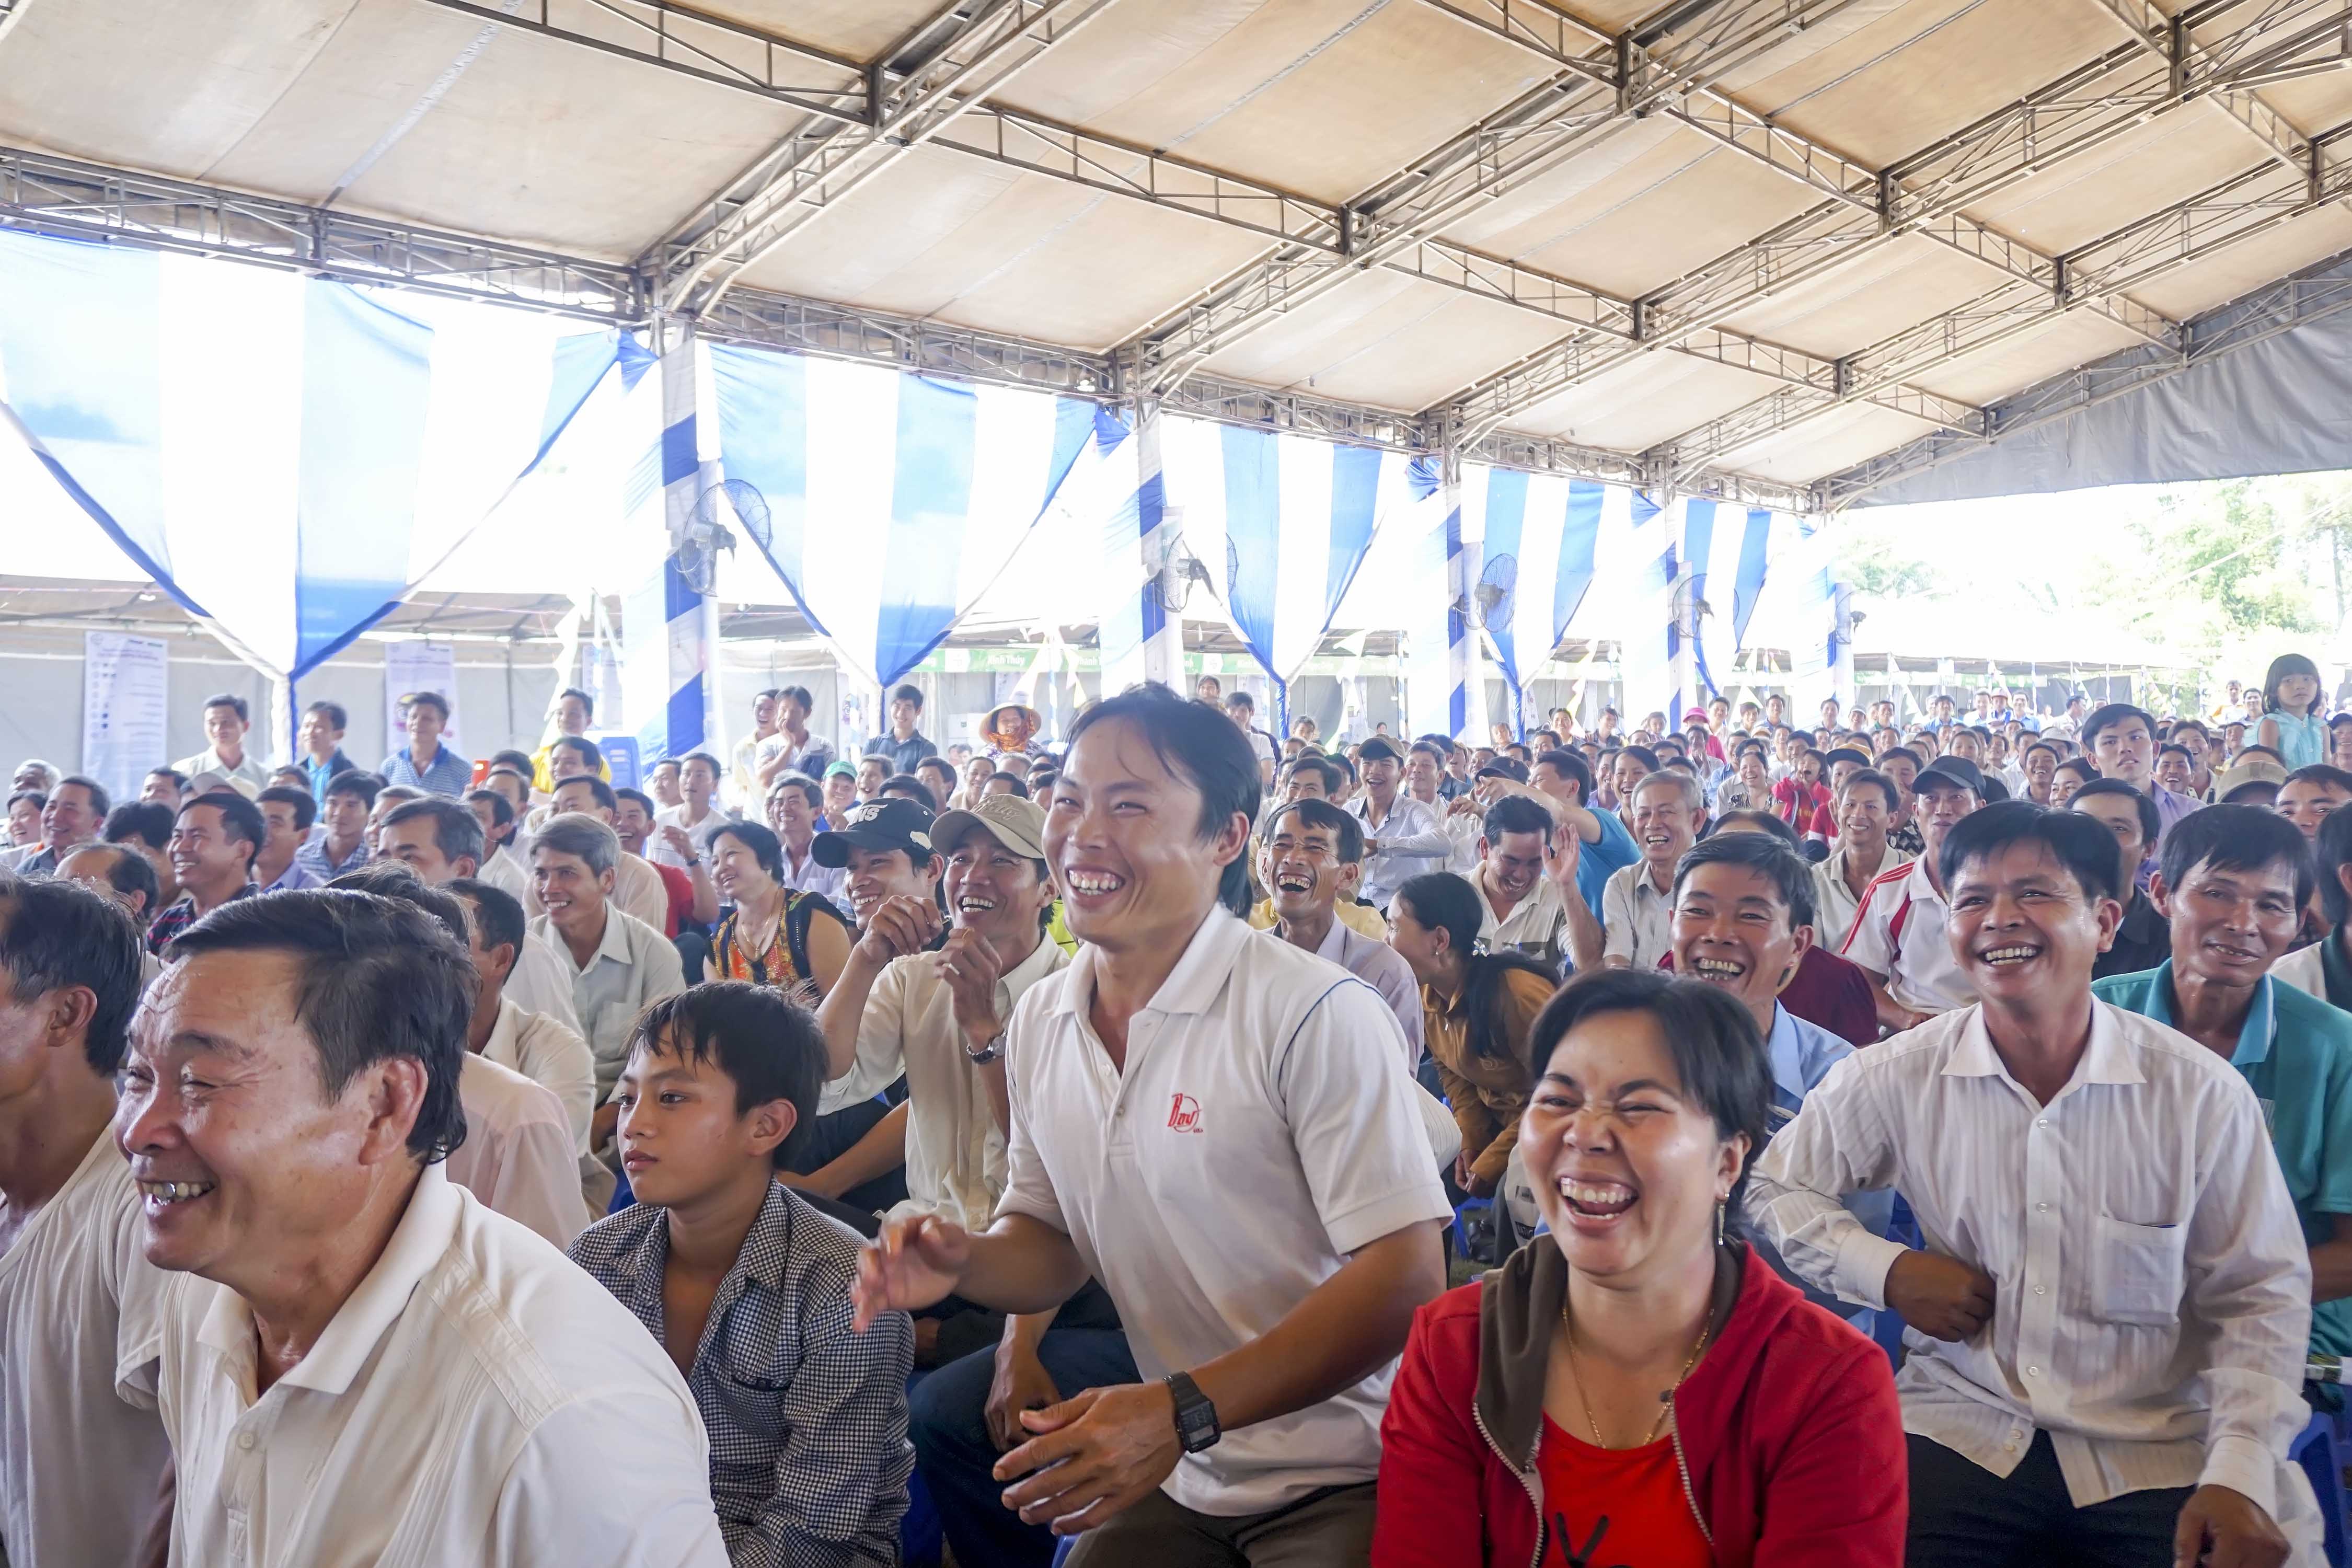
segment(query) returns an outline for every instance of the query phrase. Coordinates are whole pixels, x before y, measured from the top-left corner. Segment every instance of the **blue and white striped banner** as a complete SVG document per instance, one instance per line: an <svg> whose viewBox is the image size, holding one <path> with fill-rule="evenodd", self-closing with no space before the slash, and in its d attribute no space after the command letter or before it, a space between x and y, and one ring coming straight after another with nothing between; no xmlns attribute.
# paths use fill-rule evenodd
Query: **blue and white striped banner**
<svg viewBox="0 0 2352 1568"><path fill-rule="evenodd" d="M1460 736L1464 724L1464 689L1452 626L1451 598L1432 589L1449 581L1449 560L1458 548L1459 517L1453 502L1454 488L1444 481L1440 458L1426 457L1414 458L1408 468L1409 510L1403 523L1412 531L1412 577L1425 587L1412 597L1413 616L1406 630L1406 723L1411 733Z"/></svg>
<svg viewBox="0 0 2352 1568"><path fill-rule="evenodd" d="M0 233L0 398L45 468L138 566L252 664L277 679L299 678L349 644L459 544L548 450L616 361L616 334L566 335L556 320L530 312L347 287L278 271L167 254Z"/></svg>
<svg viewBox="0 0 2352 1568"><path fill-rule="evenodd" d="M1082 461L1098 461L1097 408L1089 402L1011 389L961 384L876 367L725 345L709 346L724 478L753 486L766 505L767 522L745 527L803 613L857 672L885 687L921 662L996 577Z"/></svg>
<svg viewBox="0 0 2352 1568"><path fill-rule="evenodd" d="M599 563L613 581L625 585L620 678L623 707L618 722L635 738L641 764L703 749L724 754L713 673L719 639L715 600L696 589L678 570L674 552L699 502L719 482L712 423L700 416L710 401L709 370L697 340L674 331L667 350L656 355L631 336L623 351L624 423L640 445L622 498L624 527L617 556Z"/></svg>
<svg viewBox="0 0 2352 1568"><path fill-rule="evenodd" d="M1484 623L1509 693L1512 731L1524 736L1523 693L1562 639L1595 584L1603 527L1630 530L1636 500L1633 490L1594 481L1465 463L1460 483L1461 532L1477 539L1478 550L1462 563L1474 599L1482 583L1489 587Z"/></svg>
<svg viewBox="0 0 2352 1568"><path fill-rule="evenodd" d="M1318 650L1383 520L1402 515L1412 504L1404 454L1189 418L1155 416L1146 423L1157 425L1168 507L1181 512L1185 546L1205 565L1236 632L1274 683L1279 718L1286 727L1287 685Z"/></svg>
<svg viewBox="0 0 2352 1568"><path fill-rule="evenodd" d="M1108 695L1151 680L1182 690L1184 612L1198 615L1210 605L1210 595L1190 584L1171 608L1166 569L1183 536L1183 512L1169 504L1161 439L1164 423L1155 415L1132 426L1108 408L1098 416L1097 447L1104 458L1087 508L1101 520L1096 589L1101 689Z"/></svg>

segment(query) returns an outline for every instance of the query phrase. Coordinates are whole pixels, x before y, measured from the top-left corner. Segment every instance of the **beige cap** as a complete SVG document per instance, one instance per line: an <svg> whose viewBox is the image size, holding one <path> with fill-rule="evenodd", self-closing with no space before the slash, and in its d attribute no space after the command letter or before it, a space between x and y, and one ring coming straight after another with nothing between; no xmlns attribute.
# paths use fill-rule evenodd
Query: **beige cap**
<svg viewBox="0 0 2352 1568"><path fill-rule="evenodd" d="M2280 787L2289 776L2284 767L2266 757L2256 756L2244 759L2233 766L2221 770L2213 775L2212 794L2215 803L2227 803L2230 795L2243 785L2260 783Z"/></svg>
<svg viewBox="0 0 2352 1568"><path fill-rule="evenodd" d="M973 809L943 813L931 824L930 832L935 851L945 857L975 827L983 828L1015 853L1030 858L1046 859L1043 838L1046 815L1037 802L1004 792L982 799Z"/></svg>

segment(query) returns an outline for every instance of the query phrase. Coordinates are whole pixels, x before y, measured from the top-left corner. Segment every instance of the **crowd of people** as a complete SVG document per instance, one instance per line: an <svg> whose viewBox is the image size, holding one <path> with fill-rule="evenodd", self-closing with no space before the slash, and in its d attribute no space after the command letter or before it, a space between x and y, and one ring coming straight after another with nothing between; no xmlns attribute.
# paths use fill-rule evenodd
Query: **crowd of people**
<svg viewBox="0 0 2352 1568"><path fill-rule="evenodd" d="M763 690L731 754L693 751L616 785L585 692L562 692L545 746L459 756L438 695L406 703L407 744L371 772L344 755L345 712L314 703L286 768L255 755L240 699L205 704L205 751L148 773L134 802L36 760L16 769L0 863L0 1563L861 1565L948 1556L966 1568L1436 1565L2274 1564L2321 1561L2321 1505L2289 1447L2339 1403L2330 1370L2352 1345L2352 715L2327 716L2318 668L2291 655L2213 711L2161 716L2123 701L2032 713L1998 689L1790 718L1784 697L1487 738L1265 730L1246 692L1141 686L1087 706L1054 747L1023 703L985 714L977 747L940 748L909 685L855 757L814 731L806 689Z"/></svg>

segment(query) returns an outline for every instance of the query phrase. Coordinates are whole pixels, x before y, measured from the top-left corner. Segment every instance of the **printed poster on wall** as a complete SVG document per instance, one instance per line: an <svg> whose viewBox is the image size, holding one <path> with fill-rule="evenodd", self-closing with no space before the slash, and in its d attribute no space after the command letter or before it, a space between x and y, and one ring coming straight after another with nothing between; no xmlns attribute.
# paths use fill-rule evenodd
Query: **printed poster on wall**
<svg viewBox="0 0 2352 1568"><path fill-rule="evenodd" d="M453 751L462 752L455 665L454 646L420 640L384 643L385 708L387 729L384 755L388 757L407 747L405 698L419 691L433 691L446 698L449 707L449 718L440 741Z"/></svg>
<svg viewBox="0 0 2352 1568"><path fill-rule="evenodd" d="M146 772L166 757L168 645L162 639L104 632L86 632L83 733L80 772L98 780L116 801L134 799Z"/></svg>

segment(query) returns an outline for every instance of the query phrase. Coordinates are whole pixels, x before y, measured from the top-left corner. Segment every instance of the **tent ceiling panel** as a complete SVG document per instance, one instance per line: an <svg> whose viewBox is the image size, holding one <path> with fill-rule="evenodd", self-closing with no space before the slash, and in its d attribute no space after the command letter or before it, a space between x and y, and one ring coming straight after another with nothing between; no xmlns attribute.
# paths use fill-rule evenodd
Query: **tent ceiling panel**
<svg viewBox="0 0 2352 1568"><path fill-rule="evenodd" d="M1726 324L1735 330L1830 357L1846 354L1979 296L2002 281L2002 275L1984 263L1925 237L1912 236L1875 249L1850 264L1731 316Z"/></svg>
<svg viewBox="0 0 2352 1568"><path fill-rule="evenodd" d="M696 9L763 31L811 45L830 53L863 60L876 58L939 11L941 0L697 0Z"/></svg>
<svg viewBox="0 0 2352 1568"><path fill-rule="evenodd" d="M1787 482L1806 482L1912 440L1930 429L1922 420L1871 405L1852 405L1755 446L1727 454L1727 460L1739 470Z"/></svg>
<svg viewBox="0 0 2352 1568"><path fill-rule="evenodd" d="M1205 363L1210 374L1408 411L1427 406L1478 374L1482 367L1534 350L1559 335L1561 324L1535 314L1391 272L1371 272L1315 300Z"/></svg>
<svg viewBox="0 0 2352 1568"><path fill-rule="evenodd" d="M1915 382L1944 395L1980 406L2070 368L2139 344L2144 341L2106 317L2085 310L2051 316L2047 323L1916 374Z"/></svg>
<svg viewBox="0 0 2352 1568"><path fill-rule="evenodd" d="M1337 203L1354 196L1458 132L1464 125L1554 74L1542 61L1431 7L1395 1L1373 6L1361 0L1290 0L1281 5L1234 5L1222 0L1122 0L1098 22L1076 34L997 94L1007 104Z"/></svg>
<svg viewBox="0 0 2352 1568"><path fill-rule="evenodd" d="M784 247L745 274L751 285L1098 350L1118 340L1146 321L1163 301L1205 286L1265 247L1261 236L935 148L920 148L822 217L805 242Z"/></svg>
<svg viewBox="0 0 2352 1568"><path fill-rule="evenodd" d="M2352 121L2352 73L2337 72L2306 76L2273 83L2262 89L2262 98L2306 134L2314 134Z"/></svg>
<svg viewBox="0 0 2352 1568"><path fill-rule="evenodd" d="M1776 390L1777 382L1746 370L1684 354L1662 353L1643 356L1532 409L1521 423L1531 431L1584 445L1642 451Z"/></svg>
<svg viewBox="0 0 2352 1568"><path fill-rule="evenodd" d="M2181 320L2236 299L2259 287L2352 247L2352 212L2340 201L2271 229L2259 237L2221 250L2207 259L2191 263L2133 290L2136 296L2153 308Z"/></svg>
<svg viewBox="0 0 2352 1568"><path fill-rule="evenodd" d="M2261 147L2217 105L2202 102L2187 105L2017 184L1971 209L1973 216L2047 252L2063 252L2105 236L2158 208L2199 192L2263 161Z"/></svg>
<svg viewBox="0 0 2352 1568"><path fill-rule="evenodd" d="M1957 6L1946 0L1924 0L1894 12L1840 45L1751 88L1745 96L1789 128L1874 166L1885 166L2021 98L2031 89L2124 40L2124 29L2105 8L2087 0L1973 0Z"/></svg>

